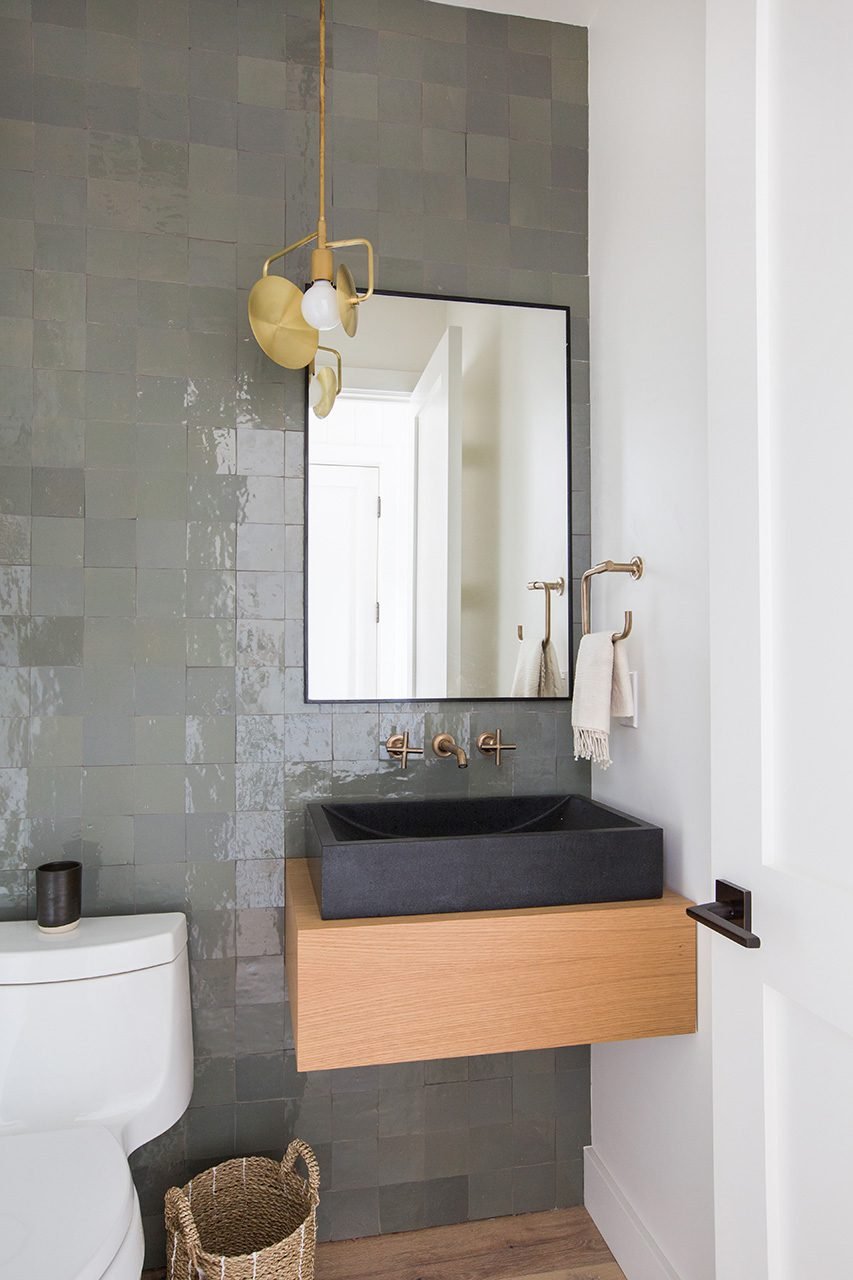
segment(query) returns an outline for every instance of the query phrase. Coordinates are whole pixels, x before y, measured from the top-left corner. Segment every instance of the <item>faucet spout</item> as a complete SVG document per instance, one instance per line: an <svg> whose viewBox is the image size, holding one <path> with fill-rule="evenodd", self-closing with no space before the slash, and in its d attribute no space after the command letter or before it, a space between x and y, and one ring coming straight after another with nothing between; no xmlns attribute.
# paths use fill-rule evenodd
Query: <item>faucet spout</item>
<svg viewBox="0 0 853 1280"><path fill-rule="evenodd" d="M452 735L448 733L442 733L434 736L432 743L432 748L437 757L444 758L455 757L458 768L468 768L468 756L462 747L456 743Z"/></svg>

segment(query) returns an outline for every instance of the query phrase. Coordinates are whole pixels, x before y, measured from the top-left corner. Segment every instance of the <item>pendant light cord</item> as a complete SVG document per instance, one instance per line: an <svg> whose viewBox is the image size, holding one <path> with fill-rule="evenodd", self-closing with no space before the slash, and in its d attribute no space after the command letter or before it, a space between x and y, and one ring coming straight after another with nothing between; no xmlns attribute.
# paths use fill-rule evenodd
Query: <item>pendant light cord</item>
<svg viewBox="0 0 853 1280"><path fill-rule="evenodd" d="M326 109L326 0L320 0L319 62L320 68L319 91L319 217L321 224L325 224L325 131Z"/></svg>

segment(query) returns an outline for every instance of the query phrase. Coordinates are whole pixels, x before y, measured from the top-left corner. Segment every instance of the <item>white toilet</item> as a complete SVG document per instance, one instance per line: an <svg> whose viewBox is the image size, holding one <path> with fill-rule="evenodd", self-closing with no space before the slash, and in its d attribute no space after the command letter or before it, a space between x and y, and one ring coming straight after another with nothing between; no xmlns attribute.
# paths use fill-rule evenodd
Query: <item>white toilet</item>
<svg viewBox="0 0 853 1280"><path fill-rule="evenodd" d="M84 919L73 933L45 936L32 921L0 923L0 1280L139 1280L143 1263L142 1222L127 1158L132 1151L170 1127L185 1112L192 1091L193 1059L185 916L173 913Z"/></svg>

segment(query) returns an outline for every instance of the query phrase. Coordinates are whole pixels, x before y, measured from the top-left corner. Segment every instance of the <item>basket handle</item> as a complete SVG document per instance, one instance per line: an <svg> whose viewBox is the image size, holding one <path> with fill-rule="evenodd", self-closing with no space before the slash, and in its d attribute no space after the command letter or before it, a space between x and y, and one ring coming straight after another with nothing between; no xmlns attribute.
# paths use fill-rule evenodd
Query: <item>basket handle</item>
<svg viewBox="0 0 853 1280"><path fill-rule="evenodd" d="M173 1187L166 1192L165 1205L167 1225L174 1231L179 1226L190 1260L195 1269L199 1271L199 1259L202 1252L201 1242L190 1206L184 1193L178 1187Z"/></svg>
<svg viewBox="0 0 853 1280"><path fill-rule="evenodd" d="M301 1139L296 1138L291 1141L283 1158L281 1166L282 1173L289 1173L293 1170L297 1157L301 1156L308 1169L308 1186L315 1204L319 1204L320 1170L316 1157L310 1146Z"/></svg>

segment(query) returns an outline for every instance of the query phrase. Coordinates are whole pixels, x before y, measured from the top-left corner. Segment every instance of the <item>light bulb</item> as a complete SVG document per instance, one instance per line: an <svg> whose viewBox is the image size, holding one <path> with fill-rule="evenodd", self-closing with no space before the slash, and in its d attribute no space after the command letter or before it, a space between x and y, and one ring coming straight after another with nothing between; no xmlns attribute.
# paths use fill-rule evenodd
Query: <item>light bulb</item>
<svg viewBox="0 0 853 1280"><path fill-rule="evenodd" d="M305 320L316 329L323 331L335 328L340 322L340 318L336 290L328 280L317 280L306 292L302 301L302 313Z"/></svg>

